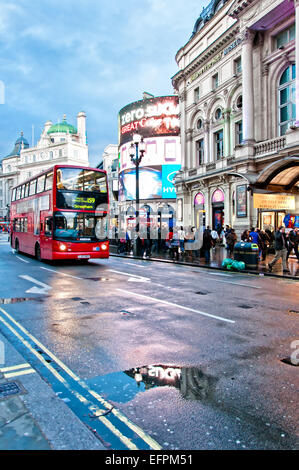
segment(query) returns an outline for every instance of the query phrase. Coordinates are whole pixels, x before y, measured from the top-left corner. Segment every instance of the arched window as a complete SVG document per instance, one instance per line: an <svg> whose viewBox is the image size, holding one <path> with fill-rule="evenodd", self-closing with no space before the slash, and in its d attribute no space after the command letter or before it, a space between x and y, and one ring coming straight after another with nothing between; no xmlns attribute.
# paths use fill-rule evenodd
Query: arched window
<svg viewBox="0 0 299 470"><path fill-rule="evenodd" d="M202 129L203 125L203 123L202 119L198 119L197 124L196 123L197 130L198 130Z"/></svg>
<svg viewBox="0 0 299 470"><path fill-rule="evenodd" d="M281 76L278 87L278 110L279 134L284 135L290 125L294 123L296 118L296 83L295 85L296 71L295 64L294 64L287 67Z"/></svg>
<svg viewBox="0 0 299 470"><path fill-rule="evenodd" d="M215 119L218 120L222 118L222 112L221 108L217 108L215 112Z"/></svg>
<svg viewBox="0 0 299 470"><path fill-rule="evenodd" d="M242 95L240 95L237 99L236 101L236 105L237 109L242 109L243 104Z"/></svg>

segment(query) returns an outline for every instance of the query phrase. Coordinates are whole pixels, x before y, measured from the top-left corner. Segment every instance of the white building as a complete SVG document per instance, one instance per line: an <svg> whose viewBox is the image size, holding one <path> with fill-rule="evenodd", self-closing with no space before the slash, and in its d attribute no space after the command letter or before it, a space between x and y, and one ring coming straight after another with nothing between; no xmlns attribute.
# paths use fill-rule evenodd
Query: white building
<svg viewBox="0 0 299 470"><path fill-rule="evenodd" d="M253 225L273 229L282 223L286 215L299 215L299 108L298 104L299 88L299 0L212 0L197 19L191 38L175 55L179 70L172 79L173 85L179 96L181 119L182 169L176 180L178 219L185 225L212 226L231 224L239 233Z"/></svg>
<svg viewBox="0 0 299 470"><path fill-rule="evenodd" d="M7 156L2 159L0 174L0 216L6 216L8 207L11 199L11 188L23 181L57 164L63 164L89 166L88 152L88 148L86 136L86 116L84 112L80 112L77 116L77 127L67 123L65 115L62 122L53 125L51 121L46 122L40 138L36 146L30 147L22 132L20 137L16 142L14 150ZM1 185L2 187L2 199L1 196Z"/></svg>

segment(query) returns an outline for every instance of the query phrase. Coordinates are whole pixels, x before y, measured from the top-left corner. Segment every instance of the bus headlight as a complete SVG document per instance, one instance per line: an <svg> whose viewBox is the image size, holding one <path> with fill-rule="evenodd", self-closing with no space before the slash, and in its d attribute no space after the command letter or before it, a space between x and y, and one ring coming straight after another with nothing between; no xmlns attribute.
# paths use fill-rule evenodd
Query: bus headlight
<svg viewBox="0 0 299 470"><path fill-rule="evenodd" d="M65 251L67 248L68 247L64 244L60 244L59 248L61 251Z"/></svg>
<svg viewBox="0 0 299 470"><path fill-rule="evenodd" d="M108 245L104 243L101 244L101 249L103 250L107 250L108 249Z"/></svg>

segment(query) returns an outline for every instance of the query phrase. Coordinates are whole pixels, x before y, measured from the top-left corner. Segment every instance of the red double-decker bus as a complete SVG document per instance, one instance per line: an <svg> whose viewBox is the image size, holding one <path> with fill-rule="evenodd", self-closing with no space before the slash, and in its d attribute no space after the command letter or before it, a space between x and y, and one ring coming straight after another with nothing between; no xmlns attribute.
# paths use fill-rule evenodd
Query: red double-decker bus
<svg viewBox="0 0 299 470"><path fill-rule="evenodd" d="M55 165L55 166L13 188L12 199L10 211L11 245L17 252L23 252L34 256L39 260L45 259L50 260L75 259L87 261L92 258L109 258L109 242L107 236L107 226L109 201L108 197L107 176L105 171L86 167L63 165Z"/></svg>

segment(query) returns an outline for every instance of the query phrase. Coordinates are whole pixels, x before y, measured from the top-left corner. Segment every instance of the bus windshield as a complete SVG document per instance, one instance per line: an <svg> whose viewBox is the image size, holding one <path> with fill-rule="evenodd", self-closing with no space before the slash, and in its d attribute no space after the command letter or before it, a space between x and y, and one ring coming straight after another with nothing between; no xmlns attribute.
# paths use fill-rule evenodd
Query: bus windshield
<svg viewBox="0 0 299 470"><path fill-rule="evenodd" d="M95 171L77 168L59 168L57 171L57 189L62 190L97 192L103 193L107 193L106 175L107 174Z"/></svg>
<svg viewBox="0 0 299 470"><path fill-rule="evenodd" d="M93 214L78 212L55 212L54 219L54 238L59 240L72 241L76 240L82 242L84 238L88 241L102 241L107 239L107 217L103 216L97 216Z"/></svg>

